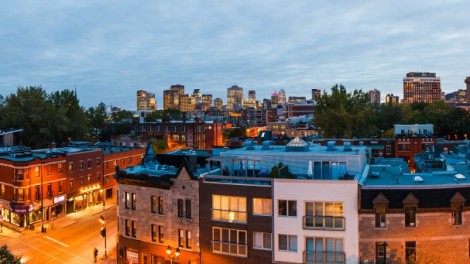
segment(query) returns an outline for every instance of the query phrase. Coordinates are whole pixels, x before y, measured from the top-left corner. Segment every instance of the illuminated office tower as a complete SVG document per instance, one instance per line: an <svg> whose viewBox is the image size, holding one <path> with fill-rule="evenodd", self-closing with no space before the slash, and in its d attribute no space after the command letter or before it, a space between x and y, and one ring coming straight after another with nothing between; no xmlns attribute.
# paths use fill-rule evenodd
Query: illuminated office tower
<svg viewBox="0 0 470 264"><path fill-rule="evenodd" d="M237 111L242 109L243 89L242 87L239 87L236 85L231 86L233 87L227 88L227 109L230 110Z"/></svg>
<svg viewBox="0 0 470 264"><path fill-rule="evenodd" d="M404 99L402 100L406 103L421 102L427 103L431 103L442 98L440 81L440 77L436 77L436 73L424 72L409 72L403 80L403 93Z"/></svg>
<svg viewBox="0 0 470 264"><path fill-rule="evenodd" d="M147 111L151 111L156 110L156 105L155 94L147 92L148 91L142 90L138 90L137 93L137 107L137 111L143 111L141 110Z"/></svg>

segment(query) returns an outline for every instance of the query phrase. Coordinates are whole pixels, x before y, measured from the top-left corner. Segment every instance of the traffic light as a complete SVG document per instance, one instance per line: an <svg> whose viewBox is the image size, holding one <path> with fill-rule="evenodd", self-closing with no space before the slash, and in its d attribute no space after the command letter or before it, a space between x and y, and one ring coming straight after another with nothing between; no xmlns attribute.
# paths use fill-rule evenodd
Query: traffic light
<svg viewBox="0 0 470 264"><path fill-rule="evenodd" d="M106 228L104 227L102 228L101 228L100 232L100 236L104 238L105 236L106 238Z"/></svg>

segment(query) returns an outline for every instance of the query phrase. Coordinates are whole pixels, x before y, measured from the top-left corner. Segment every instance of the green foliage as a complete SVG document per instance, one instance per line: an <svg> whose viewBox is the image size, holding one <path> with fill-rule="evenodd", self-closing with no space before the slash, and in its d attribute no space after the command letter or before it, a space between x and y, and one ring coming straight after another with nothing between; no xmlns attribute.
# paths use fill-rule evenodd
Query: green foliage
<svg viewBox="0 0 470 264"><path fill-rule="evenodd" d="M88 119L90 125L90 129L89 133L90 137L96 141L99 139L102 132L105 126L107 118L107 115L104 108L98 107L90 107L85 113L85 114Z"/></svg>
<svg viewBox="0 0 470 264"><path fill-rule="evenodd" d="M153 149L155 153L161 153L168 149L168 142L166 138L165 138L161 140L154 140L151 142L152 144Z"/></svg>
<svg viewBox="0 0 470 264"><path fill-rule="evenodd" d="M367 96L361 91L356 90L351 93L347 93L343 85L335 85L332 89L331 94L325 93L318 98L318 103L315 109L315 116L312 123L318 128L322 130L323 137L336 138L346 138L379 137L388 138L393 137L393 129L396 124L434 124L434 134L439 137L444 137L448 139L465 139L470 129L470 113L462 109L450 106L443 101L436 101L431 104L420 103L389 105L385 104L375 107L367 102Z"/></svg>
<svg viewBox="0 0 470 264"><path fill-rule="evenodd" d="M239 137L246 137L246 130L245 128L237 127L235 128L224 129L222 132L224 139L229 139Z"/></svg>
<svg viewBox="0 0 470 264"><path fill-rule="evenodd" d="M4 245L0 247L0 264L21 264L21 257L17 257L12 254L8 248L7 245Z"/></svg>
<svg viewBox="0 0 470 264"><path fill-rule="evenodd" d="M117 112L113 112L111 115L111 120L114 122L122 122L127 119L132 119L133 115L130 111L125 110L121 110Z"/></svg>
<svg viewBox="0 0 470 264"><path fill-rule="evenodd" d="M173 120L181 120L185 119L183 114L180 110L176 109L168 109L166 110L156 110L150 113L146 114L145 119L146 122L154 122L157 120L155 119L160 119L164 122L170 121Z"/></svg>
<svg viewBox="0 0 470 264"><path fill-rule="evenodd" d="M331 88L331 94L324 93L317 98L317 105L315 108L315 116L313 123L317 128L321 129L324 137L335 138L369 137L376 134L377 129L373 121L373 115L374 107L368 103L368 96L360 90L355 90L351 93L346 93L346 88L342 85L336 85Z"/></svg>
<svg viewBox="0 0 470 264"><path fill-rule="evenodd" d="M286 166L281 162L278 163L278 164L274 166L271 170L270 176L273 178L287 178L291 179L294 178L293 174L288 171L288 167Z"/></svg>

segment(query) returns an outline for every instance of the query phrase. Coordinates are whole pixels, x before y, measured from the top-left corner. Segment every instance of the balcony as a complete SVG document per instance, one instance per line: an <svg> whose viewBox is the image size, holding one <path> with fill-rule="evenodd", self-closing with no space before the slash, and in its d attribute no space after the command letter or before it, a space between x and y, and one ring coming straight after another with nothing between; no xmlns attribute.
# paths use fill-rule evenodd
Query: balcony
<svg viewBox="0 0 470 264"><path fill-rule="evenodd" d="M220 221L234 223L240 223L245 224L247 221L247 215L246 211L236 211L217 209L212 209L212 220L215 221Z"/></svg>
<svg viewBox="0 0 470 264"><path fill-rule="evenodd" d="M211 241L212 245L212 252L217 253L230 255L247 257L247 245L238 244L219 241Z"/></svg>
<svg viewBox="0 0 470 264"><path fill-rule="evenodd" d="M344 217L332 216L304 216L303 219L303 228L305 229L322 230L336 230L340 231L345 230L345 219Z"/></svg>
<svg viewBox="0 0 470 264"><path fill-rule="evenodd" d="M345 262L345 254L344 252L334 251L304 251L304 263L327 264L344 264Z"/></svg>

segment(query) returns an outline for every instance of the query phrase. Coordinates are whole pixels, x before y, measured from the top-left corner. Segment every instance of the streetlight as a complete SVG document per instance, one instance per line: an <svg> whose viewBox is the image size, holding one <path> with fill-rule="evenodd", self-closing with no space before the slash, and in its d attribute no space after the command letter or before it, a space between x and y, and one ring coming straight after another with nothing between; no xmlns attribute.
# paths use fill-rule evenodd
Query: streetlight
<svg viewBox="0 0 470 264"><path fill-rule="evenodd" d="M105 220L103 216L100 216L100 220L99 220L102 225L102 227L100 231L100 236L104 238L104 245L105 249L104 250L105 254L105 258L107 258L106 240L106 224Z"/></svg>
<svg viewBox="0 0 470 264"><path fill-rule="evenodd" d="M172 249L170 245L169 244L166 250L166 252L171 259L171 264L173 264L173 259L176 258L177 260L180 254L180 252L179 247L176 248L175 253L174 252L175 257L171 255L172 251Z"/></svg>

